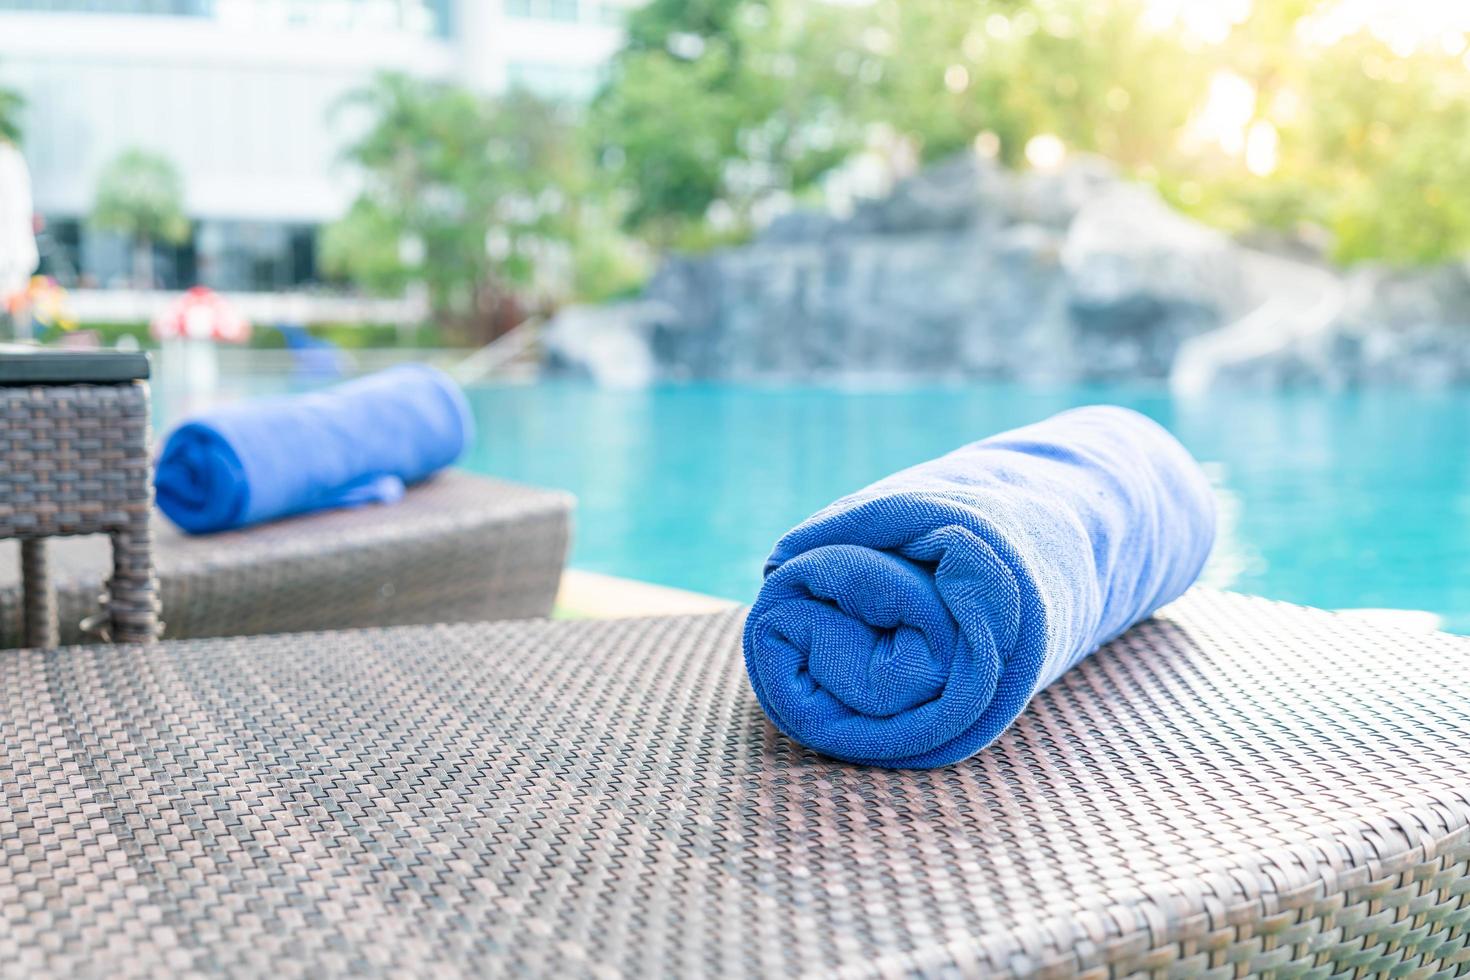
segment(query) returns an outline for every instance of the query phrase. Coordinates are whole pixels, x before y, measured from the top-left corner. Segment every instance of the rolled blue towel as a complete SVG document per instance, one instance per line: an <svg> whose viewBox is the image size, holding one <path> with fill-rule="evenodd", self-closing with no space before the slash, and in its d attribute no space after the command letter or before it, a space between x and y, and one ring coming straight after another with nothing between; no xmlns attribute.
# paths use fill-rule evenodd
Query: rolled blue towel
<svg viewBox="0 0 1470 980"><path fill-rule="evenodd" d="M445 373L423 365L403 365L312 394L238 402L214 409L182 423L168 437L157 464L156 493L159 508L186 532L203 533L235 528L314 510L398 500L406 485L420 481L457 460L473 438L472 418L462 392Z"/></svg>
<svg viewBox="0 0 1470 980"><path fill-rule="evenodd" d="M1213 544L1215 521L1212 491L1197 462L1163 427L1126 408L1099 406L1068 411L1042 422L989 438L891 476L820 511L782 537L767 562L764 584L747 620L743 642L748 675L761 705L776 726L798 742L839 760L894 768L925 768L960 762L989 744L1014 721L1032 696L1096 649L1183 592L1196 580Z"/></svg>

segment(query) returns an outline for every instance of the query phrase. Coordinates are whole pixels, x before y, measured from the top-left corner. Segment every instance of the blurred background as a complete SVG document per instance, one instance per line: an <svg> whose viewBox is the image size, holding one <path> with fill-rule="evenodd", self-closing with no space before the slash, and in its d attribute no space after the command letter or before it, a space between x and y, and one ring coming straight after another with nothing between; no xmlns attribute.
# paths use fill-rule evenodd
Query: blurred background
<svg viewBox="0 0 1470 980"><path fill-rule="evenodd" d="M1433 0L278 0L0 0L0 333L64 344L154 347L159 429L207 402L313 387L404 359L428 359L465 383L480 423L471 469L574 491L581 501L574 566L748 601L772 541L810 511L891 471L1070 405L1107 401L1135 406L1170 426L1206 464L1220 494L1225 533L1207 575L1211 584L1334 608L1426 610L1417 620L1470 631L1470 13L1470 5Z"/></svg>

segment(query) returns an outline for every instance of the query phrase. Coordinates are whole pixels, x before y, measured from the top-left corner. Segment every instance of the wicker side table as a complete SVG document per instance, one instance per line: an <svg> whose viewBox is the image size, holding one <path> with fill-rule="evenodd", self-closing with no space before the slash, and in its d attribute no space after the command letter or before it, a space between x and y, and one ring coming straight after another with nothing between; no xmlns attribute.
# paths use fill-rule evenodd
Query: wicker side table
<svg viewBox="0 0 1470 980"><path fill-rule="evenodd" d="M102 613L91 625L99 634L119 642L148 642L158 637L158 598L152 563L149 523L152 497L148 451L149 413L147 355L116 352L80 352L0 347L0 538L20 539L25 614L24 635L28 647L52 647L59 642L57 602L47 558L47 537L105 533L112 538L112 568L103 590Z"/></svg>

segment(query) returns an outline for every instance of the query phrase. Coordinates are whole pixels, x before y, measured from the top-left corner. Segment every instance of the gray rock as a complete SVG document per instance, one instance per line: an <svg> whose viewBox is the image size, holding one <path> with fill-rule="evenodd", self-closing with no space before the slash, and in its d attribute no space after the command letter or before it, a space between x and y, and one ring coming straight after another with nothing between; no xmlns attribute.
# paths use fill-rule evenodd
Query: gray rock
<svg viewBox="0 0 1470 980"><path fill-rule="evenodd" d="M1103 158L1092 156L1074 157L1065 167L1056 170L1024 172L1010 176L1002 197L1003 208L1012 221L1035 223L1060 230L1066 230L1081 210L1109 190L1119 186L1119 178L1115 167Z"/></svg>
<svg viewBox="0 0 1470 980"><path fill-rule="evenodd" d="M1282 342L1221 369L1216 383L1260 387L1308 386L1335 389L1369 385L1389 385L1424 388L1470 383L1470 275L1464 265L1457 263L1417 270L1393 270L1372 266L1361 267L1344 276L1318 267L1293 277L1294 282L1302 283L1314 277L1329 288L1322 295L1337 294L1337 302L1327 307L1329 319L1313 321L1312 316L1285 316L1267 324ZM1276 297L1290 296L1293 282L1277 282ZM1293 335L1293 328L1305 324L1311 328Z"/></svg>
<svg viewBox="0 0 1470 980"><path fill-rule="evenodd" d="M1154 191L1141 185L1115 184L1104 189L1078 211L1068 227L1061 257L1073 306L1086 317L1104 321L1133 318L1137 312L1172 307L1224 309L1242 289L1241 250L1224 235L1192 221L1168 208Z"/></svg>
<svg viewBox="0 0 1470 980"><path fill-rule="evenodd" d="M1055 172L1015 174L964 154L903 181L887 198L863 203L849 219L802 211L780 217L749 245L666 259L637 303L567 310L547 331L549 365L612 384L639 384L661 378L812 378L854 376L1009 378L1042 381L1191 378L1203 384L1345 386L1379 381L1432 386L1470 380L1470 268L1460 265L1409 274L1366 269L1345 279L1315 263L1251 250L1169 209L1151 189L1123 182L1105 162L1084 157Z"/></svg>
<svg viewBox="0 0 1470 980"><path fill-rule="evenodd" d="M1072 320L1088 377L1167 377L1179 346L1190 337L1213 329L1243 310L1233 308L1244 291L1244 273L1239 250L1227 237L1173 212L1146 186L1115 183L1102 189L1078 211L1068 227L1061 257Z"/></svg>
<svg viewBox="0 0 1470 980"><path fill-rule="evenodd" d="M1393 270L1372 266L1356 270L1349 281L1354 300L1344 312L1337 332L1346 342L1331 352L1331 358L1322 368L1323 373L1334 371L1350 374L1356 383L1389 383L1415 387L1435 387L1470 382L1470 269L1463 263L1452 263L1415 271Z"/></svg>
<svg viewBox="0 0 1470 980"><path fill-rule="evenodd" d="M1360 308L1348 314L1361 324L1399 329L1425 324L1470 326L1470 263L1449 263L1427 269L1408 271L1369 266L1355 271L1352 284L1362 298Z"/></svg>
<svg viewBox="0 0 1470 980"><path fill-rule="evenodd" d="M960 154L901 181L887 197L860 203L844 231L858 235L900 235L962 230L981 223L989 203L1008 196L1008 177L989 162L972 154Z"/></svg>
<svg viewBox="0 0 1470 980"><path fill-rule="evenodd" d="M648 302L629 302L598 307L583 306L569 307L561 311L542 333L541 340L547 368L553 372L587 379L609 387L642 387L654 382L658 374L649 339L650 325L664 312Z"/></svg>
<svg viewBox="0 0 1470 980"><path fill-rule="evenodd" d="M841 230L844 224L841 220L822 213L804 210L794 210L777 216L759 233L758 240L767 244L787 244L824 241Z"/></svg>

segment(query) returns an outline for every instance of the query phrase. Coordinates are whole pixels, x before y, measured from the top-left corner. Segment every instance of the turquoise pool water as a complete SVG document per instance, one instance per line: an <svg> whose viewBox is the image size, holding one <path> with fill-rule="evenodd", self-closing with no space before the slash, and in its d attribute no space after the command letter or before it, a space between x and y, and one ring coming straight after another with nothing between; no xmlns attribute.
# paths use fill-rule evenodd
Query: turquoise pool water
<svg viewBox="0 0 1470 980"><path fill-rule="evenodd" d="M1212 584L1318 606L1417 608L1441 614L1448 628L1470 633L1470 393L1230 394L1183 402L1148 390L1096 387L1038 390L1000 384L872 389L696 385L619 392L571 383L480 387L469 392L482 434L467 464L478 471L570 490L579 497L574 565L747 601L755 595L765 553L783 531L829 501L892 471L991 433L1080 404L1111 401L1142 410L1173 430L1207 466L1221 494L1226 531L1207 575Z"/></svg>

